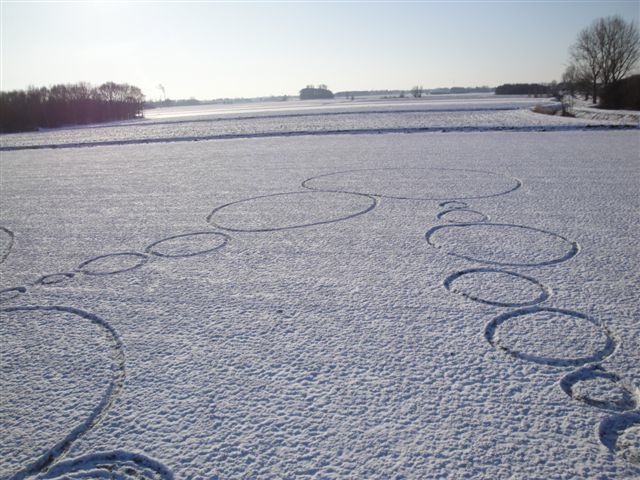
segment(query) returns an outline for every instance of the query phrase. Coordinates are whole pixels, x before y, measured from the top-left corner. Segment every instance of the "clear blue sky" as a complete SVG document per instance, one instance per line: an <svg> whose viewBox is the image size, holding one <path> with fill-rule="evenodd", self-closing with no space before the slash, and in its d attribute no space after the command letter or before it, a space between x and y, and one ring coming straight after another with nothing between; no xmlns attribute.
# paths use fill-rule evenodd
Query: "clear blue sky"
<svg viewBox="0 0 640 480"><path fill-rule="evenodd" d="M160 96L159 84L164 84L168 98L207 98L293 94L308 84L326 83L333 91L364 89L407 89L419 84L425 87L495 85L510 82L546 82L560 79L568 58L568 50L580 30L599 17L617 14L637 23L640 16L640 1L436 2L306 2L302 3L264 2L16 2L1 0L1 90L85 81L97 84L110 80L138 85L151 100Z"/></svg>

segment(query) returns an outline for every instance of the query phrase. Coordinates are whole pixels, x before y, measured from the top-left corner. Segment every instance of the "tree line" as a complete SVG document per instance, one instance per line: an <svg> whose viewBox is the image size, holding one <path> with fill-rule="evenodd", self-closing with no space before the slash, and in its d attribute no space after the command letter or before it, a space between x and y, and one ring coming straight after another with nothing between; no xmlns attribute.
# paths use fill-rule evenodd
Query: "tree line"
<svg viewBox="0 0 640 480"><path fill-rule="evenodd" d="M40 128L53 128L69 125L76 125L130 119L141 116L144 103L144 96L139 88L131 85L108 82L96 87L84 82L73 84L63 84L39 88L31 87L26 90L18 90L0 93L0 133L6 133L36 130Z"/></svg>
<svg viewBox="0 0 640 480"><path fill-rule="evenodd" d="M535 83L518 83L514 84L504 84L496 87L495 92L496 95L518 95L539 96L552 94L552 86Z"/></svg>

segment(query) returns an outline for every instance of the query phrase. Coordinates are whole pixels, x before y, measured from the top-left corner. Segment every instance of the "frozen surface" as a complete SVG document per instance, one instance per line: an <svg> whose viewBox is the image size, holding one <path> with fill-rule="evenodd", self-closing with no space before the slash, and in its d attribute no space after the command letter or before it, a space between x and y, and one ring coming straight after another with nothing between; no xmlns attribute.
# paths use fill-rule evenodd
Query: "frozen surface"
<svg viewBox="0 0 640 480"><path fill-rule="evenodd" d="M0 418L2 425L0 478L221 478L639 478L640 364L638 212L640 185L637 130L624 131L509 132L310 136L2 152L0 234L2 292L0 308L1 355Z"/></svg>
<svg viewBox="0 0 640 480"><path fill-rule="evenodd" d="M35 132L0 135L0 149L4 150L147 143L160 143L228 138L273 137L285 136L343 134L479 131L511 130L515 131L566 130L592 128L638 128L638 119L624 117L616 120L604 118L568 118L533 113L529 108L540 103L549 103L550 99L539 99L523 97L479 96L445 98L405 99L351 102L337 100L324 102L298 101L243 105L213 105L168 108L147 111L145 119L115 123Z"/></svg>

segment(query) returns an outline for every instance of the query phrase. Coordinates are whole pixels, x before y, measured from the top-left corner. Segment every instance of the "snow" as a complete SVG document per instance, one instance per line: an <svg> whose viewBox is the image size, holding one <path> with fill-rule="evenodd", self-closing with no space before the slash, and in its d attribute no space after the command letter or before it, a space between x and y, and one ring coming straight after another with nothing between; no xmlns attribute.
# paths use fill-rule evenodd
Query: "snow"
<svg viewBox="0 0 640 480"><path fill-rule="evenodd" d="M158 108L144 111L145 117L152 120L170 118L220 116L233 116L249 114L271 114L275 112L281 112L300 113L304 112L321 114L375 111L439 110L444 109L449 110L488 109L492 110L521 108L539 103L541 99L511 95L497 96L491 93L479 94L454 94L428 95L418 98L409 97L401 98L375 98L374 96L358 97L353 101L342 98L338 98L330 100L310 100L302 101L294 98L287 101L270 102L215 104L180 107Z"/></svg>
<svg viewBox="0 0 640 480"><path fill-rule="evenodd" d="M143 120L5 135L0 136L0 150L10 150L155 143L223 139L346 134L447 132L472 131L523 131L628 128L640 128L637 118L623 118L619 120L568 118L533 113L529 108L539 104L554 104L555 100L513 97L506 98L481 96L463 99L454 96L447 100L440 99L350 102L334 101L318 103L293 101L293 105L281 106L285 102L269 103L260 107L237 105L224 109L216 104L190 108L185 113L181 107L147 112L148 119Z"/></svg>
<svg viewBox="0 0 640 480"><path fill-rule="evenodd" d="M538 478L635 478L639 477L640 363L638 212L639 130L571 130L562 131L478 131L438 133L285 136L1 152L0 286L0 356L1 478ZM486 114L513 121L576 122L521 110L435 113L449 116L449 128ZM111 138L111 127L48 131L46 143L62 144L81 131L85 143ZM262 130L253 120L229 120L229 130ZM122 127L124 140L141 138L138 126ZM356 113L340 116L352 128L359 127ZM38 134L27 134L20 145L37 145ZM188 128L194 125L175 123L161 128ZM365 114L359 118L364 124L379 114Z"/></svg>
<svg viewBox="0 0 640 480"><path fill-rule="evenodd" d="M603 119L604 120L610 120L628 123L640 123L640 111L626 110L608 110L595 108L573 107L570 110L575 116L582 119L597 120Z"/></svg>

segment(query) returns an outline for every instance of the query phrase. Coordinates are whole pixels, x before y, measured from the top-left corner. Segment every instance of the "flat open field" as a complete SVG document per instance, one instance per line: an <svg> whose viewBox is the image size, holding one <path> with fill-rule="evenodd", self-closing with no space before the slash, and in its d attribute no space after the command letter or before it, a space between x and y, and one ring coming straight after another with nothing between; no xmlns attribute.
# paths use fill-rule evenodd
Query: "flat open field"
<svg viewBox="0 0 640 480"><path fill-rule="evenodd" d="M259 112L168 113L133 124L3 136L0 169L0 426L0 478L464 478L640 478L640 186L639 129L607 129L616 124L537 115L521 107L535 104L534 99L511 99L509 104L479 97L465 102L338 106Z"/></svg>

